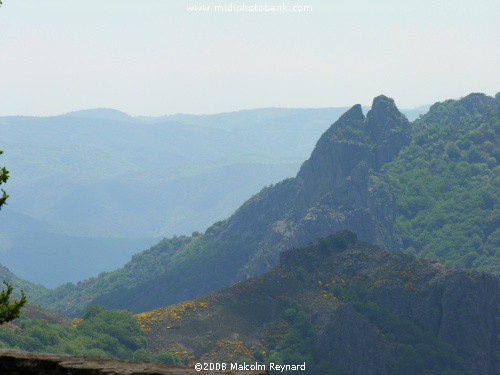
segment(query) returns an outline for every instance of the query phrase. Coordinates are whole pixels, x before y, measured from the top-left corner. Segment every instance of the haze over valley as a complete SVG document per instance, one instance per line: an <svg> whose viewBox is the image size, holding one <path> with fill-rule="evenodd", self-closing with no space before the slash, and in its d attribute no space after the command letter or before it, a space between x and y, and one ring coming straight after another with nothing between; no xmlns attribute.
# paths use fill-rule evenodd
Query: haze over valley
<svg viewBox="0 0 500 375"><path fill-rule="evenodd" d="M224 219L250 196L263 187L294 175L313 149L316 140L347 108L335 107L319 109L287 109L269 108L210 115L176 115L157 117L132 117L122 112L109 109L84 110L54 117L0 117L0 137L7 152L2 156L10 169L9 193L12 198L0 217L0 244L1 262L19 276L52 288L66 282L76 282L123 265L133 254L154 244L162 237L203 231L213 222ZM413 119L425 111L428 106L406 112ZM47 266L42 270L38 265L42 262Z"/></svg>
<svg viewBox="0 0 500 375"><path fill-rule="evenodd" d="M269 0L221 4L220 0L173 1L89 0L83 2L52 0L0 0L0 374L88 375L196 375L500 375L500 245L500 2L491 0L339 2L320 0Z"/></svg>

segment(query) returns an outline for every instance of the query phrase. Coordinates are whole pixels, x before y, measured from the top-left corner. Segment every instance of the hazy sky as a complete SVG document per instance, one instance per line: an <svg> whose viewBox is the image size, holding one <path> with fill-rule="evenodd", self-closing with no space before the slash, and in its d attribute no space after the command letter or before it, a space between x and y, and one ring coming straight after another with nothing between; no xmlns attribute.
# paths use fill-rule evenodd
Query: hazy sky
<svg viewBox="0 0 500 375"><path fill-rule="evenodd" d="M211 113L261 107L312 107L345 106L357 103L369 104L374 96L383 93L394 98L400 107L412 107L448 98L457 98L471 92L482 92L493 95L500 90L500 0L463 1L353 0L284 0L287 5L313 5L311 13L187 13L187 4L229 4L231 1L188 0L4 0L0 12L0 115L52 115L85 108L110 107L135 115L155 115L175 113ZM281 4L283 0L250 0L246 4Z"/></svg>

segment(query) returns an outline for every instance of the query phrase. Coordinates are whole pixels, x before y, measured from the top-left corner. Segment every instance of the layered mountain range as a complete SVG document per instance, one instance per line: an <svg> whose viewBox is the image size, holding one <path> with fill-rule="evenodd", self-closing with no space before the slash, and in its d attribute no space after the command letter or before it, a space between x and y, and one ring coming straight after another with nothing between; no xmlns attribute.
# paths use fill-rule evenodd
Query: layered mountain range
<svg viewBox="0 0 500 375"><path fill-rule="evenodd" d="M247 201L229 219L215 223L203 233L164 239L149 249L136 255L122 268L78 283L47 290L21 280L5 269L0 269L16 286L26 288L31 302L64 314L78 317L92 303L115 309L130 309L146 337L148 350L156 356L168 351L189 364L196 360L217 361L256 361L268 363L309 362L307 374L497 374L499 367L499 288L500 246L499 168L500 96L493 97L474 93L464 98L435 104L426 115L411 123L398 110L392 99L379 95L365 117L359 104L351 108L322 135L308 160L301 167L296 177L265 188ZM47 344L52 351L62 348ZM38 316L52 316L36 310ZM454 266L490 271L459 269ZM107 317L119 312L101 313Z"/></svg>
<svg viewBox="0 0 500 375"><path fill-rule="evenodd" d="M122 266L134 254L158 242L162 237L202 230L218 220L226 218L249 197L264 186L294 175L323 132L349 108L345 107L306 109L266 108L208 115L176 115L157 117L133 117L113 109L98 109L79 111L51 117L0 117L0 147L5 151L0 162L11 171L7 188L11 198L0 214L0 262L19 276L52 288L67 282L75 282ZM410 118L415 118L429 108L425 106L412 110L401 110ZM47 265L43 270L38 267L42 261Z"/></svg>
<svg viewBox="0 0 500 375"><path fill-rule="evenodd" d="M383 184L376 184L371 177L379 171L382 165L395 157L401 148L409 143L411 138L411 124L397 109L392 99L381 96L376 98L365 119L359 104L348 110L319 140L309 160L303 164L296 178L288 179L264 189L245 203L228 220L216 223L204 233L190 238L182 237L166 240L138 256L121 270L82 283L76 287L64 286L56 289L49 300L44 299L43 304L64 313L76 314L90 300L114 308L130 308L134 311L141 311L195 297L232 283L267 271L277 265L280 251L302 245L338 230L347 229L357 232L362 240L396 250L401 248L401 239L394 228L395 207L392 195Z"/></svg>
<svg viewBox="0 0 500 375"><path fill-rule="evenodd" d="M425 115L412 124L399 112L392 99L382 96L375 98L371 109L365 117L359 105L352 107L322 135L310 157L302 166L296 177L266 188L248 200L227 220L215 223L203 233L166 239L136 256L121 269L86 280L77 285L67 284L40 296L34 294L32 301L62 313L78 315L88 303L93 301L110 308L128 308L139 312L189 299L267 271L278 264L279 253L291 247L298 247L335 231L347 229L356 233L365 242L378 244L392 251L400 250L434 257L446 262L464 267L474 267L472 260L485 269L498 269L499 182L496 177L498 154L498 116L499 100L482 94L472 94L460 100L438 103ZM438 251L425 250L434 242ZM452 238L463 238L458 243Z"/></svg>

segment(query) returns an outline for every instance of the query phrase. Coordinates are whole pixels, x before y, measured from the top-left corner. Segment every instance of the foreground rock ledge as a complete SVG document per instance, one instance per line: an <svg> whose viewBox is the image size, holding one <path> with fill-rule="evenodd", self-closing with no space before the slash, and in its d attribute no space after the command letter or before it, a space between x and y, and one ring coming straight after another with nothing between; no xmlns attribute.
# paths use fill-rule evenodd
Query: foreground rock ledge
<svg viewBox="0 0 500 375"><path fill-rule="evenodd" d="M206 371L198 372L192 368L171 366L141 362L137 363L106 359L38 353L28 353L15 350L4 349L0 351L0 374L19 375L29 374L50 375L60 375L64 374L77 375L98 375L102 374L131 375L153 374L158 375L192 375L196 374L215 375L231 374L250 375L268 375L268 372L256 371Z"/></svg>

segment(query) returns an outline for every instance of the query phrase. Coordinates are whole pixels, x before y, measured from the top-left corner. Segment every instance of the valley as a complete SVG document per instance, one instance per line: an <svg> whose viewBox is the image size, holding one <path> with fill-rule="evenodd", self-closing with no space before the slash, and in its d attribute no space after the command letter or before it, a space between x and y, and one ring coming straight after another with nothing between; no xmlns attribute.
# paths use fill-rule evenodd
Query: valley
<svg viewBox="0 0 500 375"><path fill-rule="evenodd" d="M493 374L498 365L498 257L499 189L498 170L499 96L494 98L481 94L471 94L461 99L437 103L425 114L411 123L398 109L391 97L377 96L365 117L362 106L354 105L321 135L309 159L303 163L296 176L260 190L225 220L218 221L203 232L165 238L148 249L135 255L122 268L50 290L20 278L4 267L0 273L11 284L26 291L30 303L25 316L0 330L0 345L28 350L189 365L199 361L212 362L311 363L305 374L385 374L408 373ZM134 332L134 342L123 332Z"/></svg>

